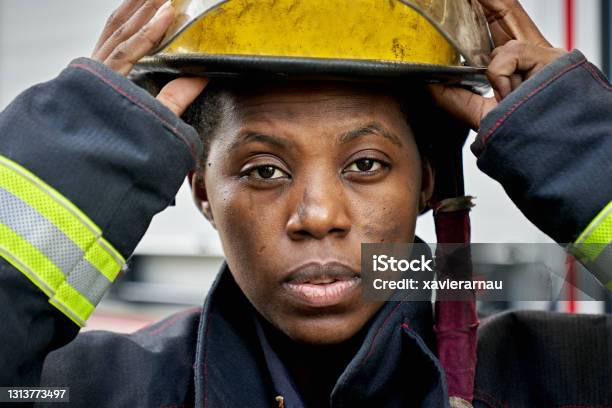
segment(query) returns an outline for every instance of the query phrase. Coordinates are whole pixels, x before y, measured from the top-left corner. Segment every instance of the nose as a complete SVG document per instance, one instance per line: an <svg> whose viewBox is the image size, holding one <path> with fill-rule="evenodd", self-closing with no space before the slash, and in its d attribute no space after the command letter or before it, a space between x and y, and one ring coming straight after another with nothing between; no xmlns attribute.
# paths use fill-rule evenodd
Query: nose
<svg viewBox="0 0 612 408"><path fill-rule="evenodd" d="M323 178L310 177L296 193L297 200L286 227L288 235L294 240L314 239L321 240L328 236L332 236L340 238L345 237L351 229L351 221L347 211L348 204L341 182L337 180L330 182L329 177Z"/></svg>

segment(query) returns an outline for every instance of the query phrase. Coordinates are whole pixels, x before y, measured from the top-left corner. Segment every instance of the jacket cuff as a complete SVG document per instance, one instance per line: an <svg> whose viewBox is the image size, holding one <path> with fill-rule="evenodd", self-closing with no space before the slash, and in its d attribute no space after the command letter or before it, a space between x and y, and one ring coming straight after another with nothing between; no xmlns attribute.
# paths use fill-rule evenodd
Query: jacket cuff
<svg viewBox="0 0 612 408"><path fill-rule="evenodd" d="M196 131L145 90L138 86L128 78L118 74L103 64L88 58L79 58L72 61L69 65L67 71L75 69L84 71L89 73L110 87L119 95L125 98L139 108L148 113L175 137L182 141L189 150L189 151L196 162L202 150L201 142Z"/></svg>
<svg viewBox="0 0 612 408"><path fill-rule="evenodd" d="M560 244L573 243L612 199L612 183L608 182L612 170L612 121L611 86L601 72L587 61L579 51L573 51L555 61L521 85L484 118L476 142L470 147L478 157L478 168L502 184L509 196L530 221Z"/></svg>

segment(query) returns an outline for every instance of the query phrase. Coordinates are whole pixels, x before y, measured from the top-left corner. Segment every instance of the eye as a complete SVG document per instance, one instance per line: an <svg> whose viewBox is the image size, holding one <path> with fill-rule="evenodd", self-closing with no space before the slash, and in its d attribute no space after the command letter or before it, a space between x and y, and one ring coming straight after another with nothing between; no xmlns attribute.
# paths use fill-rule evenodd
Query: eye
<svg viewBox="0 0 612 408"><path fill-rule="evenodd" d="M250 170L247 174L250 177L257 179L270 180L284 178L288 177L287 173L274 166L265 165L263 166L259 166Z"/></svg>
<svg viewBox="0 0 612 408"><path fill-rule="evenodd" d="M355 161L348 166L345 170L345 172L361 172L372 173L377 172L383 168L383 163L377 160L371 159L363 158Z"/></svg>

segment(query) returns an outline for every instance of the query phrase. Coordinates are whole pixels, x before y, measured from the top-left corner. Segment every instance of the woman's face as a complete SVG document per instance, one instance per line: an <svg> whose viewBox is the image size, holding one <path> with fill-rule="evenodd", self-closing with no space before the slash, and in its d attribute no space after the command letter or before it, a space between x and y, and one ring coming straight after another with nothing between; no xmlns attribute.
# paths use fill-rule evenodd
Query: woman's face
<svg viewBox="0 0 612 408"><path fill-rule="evenodd" d="M200 207L219 232L228 265L237 283L254 307L271 323L294 340L311 344L332 344L347 340L359 331L381 306L380 302L364 302L360 277L360 247L362 243L412 242L418 213L429 197L433 188L431 169L421 161L413 135L396 100L382 92L362 91L356 86L332 84L289 85L285 84L235 98L233 112L225 117L211 143L202 185L193 180L194 195Z"/></svg>

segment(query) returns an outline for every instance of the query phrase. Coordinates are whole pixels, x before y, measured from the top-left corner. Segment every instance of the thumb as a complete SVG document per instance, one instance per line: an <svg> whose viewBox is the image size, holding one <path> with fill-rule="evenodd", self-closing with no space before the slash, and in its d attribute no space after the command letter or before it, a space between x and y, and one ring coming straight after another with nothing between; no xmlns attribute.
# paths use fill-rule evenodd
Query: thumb
<svg viewBox="0 0 612 408"><path fill-rule="evenodd" d="M468 125L474 130L478 131L481 119L494 108L497 104L494 98L488 98L484 97L462 88L437 84L427 86L436 104L460 120Z"/></svg>
<svg viewBox="0 0 612 408"><path fill-rule="evenodd" d="M188 107L200 94L209 82L209 78L197 77L180 77L170 82L164 86L156 98L179 117L183 114Z"/></svg>

